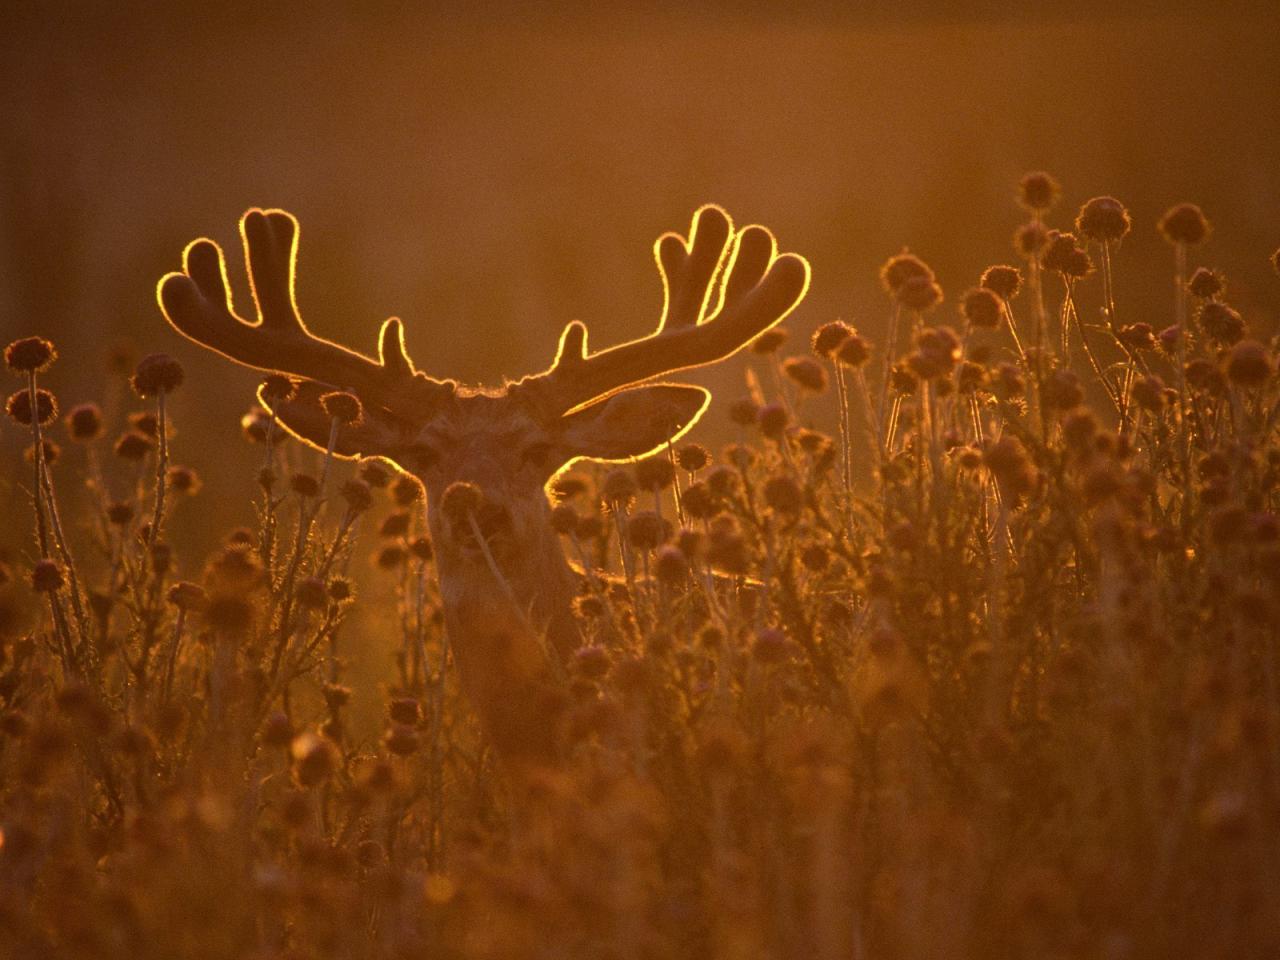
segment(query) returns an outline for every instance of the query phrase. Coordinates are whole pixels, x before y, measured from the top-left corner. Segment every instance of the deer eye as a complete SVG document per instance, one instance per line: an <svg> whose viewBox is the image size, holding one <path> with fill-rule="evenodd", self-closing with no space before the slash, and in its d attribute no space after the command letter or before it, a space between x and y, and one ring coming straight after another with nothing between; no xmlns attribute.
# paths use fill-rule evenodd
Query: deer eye
<svg viewBox="0 0 1280 960"><path fill-rule="evenodd" d="M534 442L523 449L521 456L523 461L541 469L546 467L553 451L553 445L548 442Z"/></svg>

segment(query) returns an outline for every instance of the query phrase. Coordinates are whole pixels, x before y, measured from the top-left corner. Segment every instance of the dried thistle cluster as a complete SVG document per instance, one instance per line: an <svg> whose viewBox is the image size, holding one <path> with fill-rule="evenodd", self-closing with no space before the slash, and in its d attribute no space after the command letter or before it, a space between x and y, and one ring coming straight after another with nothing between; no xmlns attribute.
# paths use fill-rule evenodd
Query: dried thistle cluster
<svg viewBox="0 0 1280 960"><path fill-rule="evenodd" d="M1222 272L1190 261L1210 232L1204 213L1187 204L1144 226L1111 196L1088 200L1067 230L1051 226L1062 188L1046 173L1022 180L1014 265L997 263L951 300L926 262L905 250L883 264L887 337L868 336L843 321L816 322L807 347L787 355L788 333L776 328L752 343L747 394L719 407L737 436L720 452L689 442L632 467L577 468L552 482L552 524L584 577L575 608L584 638L543 710L559 727L566 762L512 786L478 732L452 669L419 483L376 460L349 469L289 442L266 409L243 418L257 521L198 562L168 540L168 517L201 483L170 454L187 449L164 399L184 386L177 361L156 355L129 370L141 407L116 417L85 401L65 408L41 380L57 352L39 337L13 342L4 357L18 381L5 412L30 443L24 475L35 521L28 554L0 563L0 954L101 957L594 956L1078 956L1261 955L1277 950L1274 821L1280 809L1280 438L1275 336L1228 303ZM1117 288L1126 236L1155 228L1172 244L1176 292L1165 317L1130 317ZM390 652L376 689L352 662L371 646ZM456 484L443 508L469 517L482 507L477 489ZM354 396L329 393L323 408L339 424L362 417ZM87 514L63 517L60 497L80 483ZM262 395L283 399L294 384L273 376Z"/></svg>

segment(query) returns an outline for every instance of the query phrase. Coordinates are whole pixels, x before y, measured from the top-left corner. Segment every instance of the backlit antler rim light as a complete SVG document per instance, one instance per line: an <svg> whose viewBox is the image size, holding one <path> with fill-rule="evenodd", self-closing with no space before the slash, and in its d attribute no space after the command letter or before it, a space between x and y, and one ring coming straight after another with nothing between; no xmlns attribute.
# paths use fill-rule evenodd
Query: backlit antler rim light
<svg viewBox="0 0 1280 960"><path fill-rule="evenodd" d="M241 219L239 224L258 322L245 320L235 312L223 251L215 241L201 237L185 247L182 271L165 275L157 285L158 302L167 321L184 336L239 363L256 369L296 374L338 390L351 390L365 402L404 416L421 416L424 404L438 403L452 396L456 385L417 372L405 348L401 320L390 317L379 331L379 361L312 334L301 321L296 302L296 264L299 230L297 219L284 210L252 208Z"/></svg>
<svg viewBox="0 0 1280 960"><path fill-rule="evenodd" d="M735 232L729 215L717 205L706 205L694 213L688 240L675 233L663 234L654 245L655 257L664 285L664 307L656 333L590 355L587 327L577 320L568 324L562 334L554 363L546 372L523 379L517 386L536 390L547 411L565 413L631 385L659 376L720 361L786 317L804 298L811 274L808 262L796 253L779 254L774 236L763 226L752 225Z"/></svg>

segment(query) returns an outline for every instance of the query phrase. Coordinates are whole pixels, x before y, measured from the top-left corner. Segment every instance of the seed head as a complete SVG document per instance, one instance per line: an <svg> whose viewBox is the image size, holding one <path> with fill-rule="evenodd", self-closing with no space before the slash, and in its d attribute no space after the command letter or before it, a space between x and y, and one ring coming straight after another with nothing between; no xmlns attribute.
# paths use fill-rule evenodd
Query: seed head
<svg viewBox="0 0 1280 960"><path fill-rule="evenodd" d="M551 526L558 533L562 535L570 535L576 533L579 521L578 513L572 505L565 503L561 503L552 508L551 515Z"/></svg>
<svg viewBox="0 0 1280 960"><path fill-rule="evenodd" d="M182 384L184 377L184 371L180 363L171 356L161 352L144 357L138 364L131 379L132 386L137 396L145 398L172 392Z"/></svg>
<svg viewBox="0 0 1280 960"><path fill-rule="evenodd" d="M201 484L199 476L193 468L180 465L176 465L169 468L167 475L169 488L178 494L187 495L193 495L199 491Z"/></svg>
<svg viewBox="0 0 1280 960"><path fill-rule="evenodd" d="M637 512L627 520L627 535L632 545L638 549L646 551L653 550L668 539L671 533L670 526L653 511L646 510Z"/></svg>
<svg viewBox="0 0 1280 960"><path fill-rule="evenodd" d="M1014 236L1014 248L1024 259L1031 259L1039 255L1048 241L1048 231L1039 222L1032 222L1019 227Z"/></svg>
<svg viewBox="0 0 1280 960"><path fill-rule="evenodd" d="M1120 240L1130 232L1131 222L1128 211L1121 202L1110 196L1092 198L1081 207L1075 222L1077 231L1088 239L1100 242Z"/></svg>
<svg viewBox="0 0 1280 960"><path fill-rule="evenodd" d="M375 557L375 562L383 570L393 570L398 568L405 562L406 552L404 548L397 544L392 544L382 548Z"/></svg>
<svg viewBox="0 0 1280 960"><path fill-rule="evenodd" d="M1221 275L1215 271L1204 267L1195 270L1187 284L1187 288L1193 296L1206 299L1221 295L1225 290L1225 283Z"/></svg>
<svg viewBox="0 0 1280 960"><path fill-rule="evenodd" d="M354 424L360 420L362 413L361 403L355 395L347 392L339 391L327 393L321 396L320 401L327 414L341 424Z"/></svg>
<svg viewBox="0 0 1280 960"><path fill-rule="evenodd" d="M1032 212L1043 212L1051 209L1056 202L1060 193L1060 185L1048 172L1038 171L1028 173L1020 179L1018 200L1021 206Z"/></svg>
<svg viewBox="0 0 1280 960"><path fill-rule="evenodd" d="M937 306L943 300L943 292L940 286L931 278L915 276L904 281L895 292L896 300L906 309L921 313L927 312Z"/></svg>
<svg viewBox="0 0 1280 960"><path fill-rule="evenodd" d="M266 377L260 387L259 394L264 400L274 405L288 401L294 395L295 389L293 381L287 376L274 372Z"/></svg>
<svg viewBox="0 0 1280 960"><path fill-rule="evenodd" d="M1001 297L986 286L971 289L965 293L961 307L962 313L968 322L975 328L995 328L1000 325L1003 315L1003 303Z"/></svg>
<svg viewBox="0 0 1280 960"><path fill-rule="evenodd" d="M1074 234L1051 230L1048 235L1048 241L1040 260L1045 269L1059 272L1068 277L1078 280L1093 271L1093 264L1085 251L1080 247Z"/></svg>
<svg viewBox="0 0 1280 960"><path fill-rule="evenodd" d="M770 478L765 485L764 492L765 501L771 509L780 514L794 517L800 513L804 505L804 492L798 483L788 475L782 474Z"/></svg>
<svg viewBox="0 0 1280 960"><path fill-rule="evenodd" d="M688 562L686 556L679 547L668 545L662 545L657 551L654 558L654 573L659 581L670 584L677 584L682 582L688 577Z"/></svg>
<svg viewBox="0 0 1280 960"><path fill-rule="evenodd" d="M803 389L815 393L821 393L827 389L827 378L826 371L820 363L810 357L791 357L784 361L783 366L784 373L795 383Z"/></svg>
<svg viewBox="0 0 1280 960"><path fill-rule="evenodd" d="M476 485L464 482L455 482L447 487L442 495L440 507L445 517L453 523L463 523L471 515L480 508L484 501L483 494Z"/></svg>
<svg viewBox="0 0 1280 960"><path fill-rule="evenodd" d="M135 462L140 461L148 455L154 447L154 443L152 439L137 431L129 431L118 438L114 450L115 454L122 459Z"/></svg>
<svg viewBox="0 0 1280 960"><path fill-rule="evenodd" d="M1153 414L1158 414L1163 411L1165 404L1165 384L1161 378L1153 374L1135 380L1132 389L1132 397L1139 406Z"/></svg>
<svg viewBox="0 0 1280 960"><path fill-rule="evenodd" d="M674 481L675 470L670 460L663 456L657 456L638 462L635 467L635 476L638 486L642 489L650 491L665 489L671 486Z"/></svg>
<svg viewBox="0 0 1280 960"><path fill-rule="evenodd" d="M811 348L817 356L826 358L831 356L835 349L849 336L855 332L853 328L842 321L837 320L824 324L816 330L811 339Z"/></svg>
<svg viewBox="0 0 1280 960"><path fill-rule="evenodd" d="M16 373L39 373L47 369L58 356L52 342L40 337L29 337L13 341L7 345L4 353L6 365Z"/></svg>
<svg viewBox="0 0 1280 960"><path fill-rule="evenodd" d="M916 278L932 282L934 278L933 271L924 261L904 250L903 252L890 258L880 269L880 278L883 288L891 295L896 296L900 288L909 280Z"/></svg>
<svg viewBox="0 0 1280 960"><path fill-rule="evenodd" d="M676 453L676 460L680 468L690 473L695 473L705 467L710 461L710 452L703 446L696 444L685 444Z"/></svg>
<svg viewBox="0 0 1280 960"><path fill-rule="evenodd" d="M433 548L430 540L425 537L418 537L409 543L409 552L417 559L425 562L431 560L434 554Z"/></svg>
<svg viewBox="0 0 1280 960"><path fill-rule="evenodd" d="M30 393L26 388L10 395L6 403L6 412L11 419L24 426L30 426L33 420ZM40 426L47 424L57 416L58 409L56 398L51 392L39 387L36 391L36 410Z"/></svg>
<svg viewBox="0 0 1280 960"><path fill-rule="evenodd" d="M836 352L837 359L843 364L852 368L860 368L869 360L871 351L870 343L858 333L854 332L840 345Z"/></svg>
<svg viewBox="0 0 1280 960"><path fill-rule="evenodd" d="M116 501L107 506L106 511L108 521L113 525L123 527L128 525L135 516L135 510L132 504L127 501Z"/></svg>
<svg viewBox="0 0 1280 960"><path fill-rule="evenodd" d="M299 496L305 498L312 498L318 496L320 489L319 482L315 477L308 473L299 472L290 477L289 483L291 490Z"/></svg>
<svg viewBox="0 0 1280 960"><path fill-rule="evenodd" d="M982 275L980 282L981 287L989 290L1006 301L1014 298L1019 290L1021 281L1021 273L1016 267L1008 265L995 265L986 269Z"/></svg>
<svg viewBox="0 0 1280 960"><path fill-rule="evenodd" d="M1274 372L1273 362L1266 347L1258 341L1246 339L1235 344L1229 355L1226 366L1226 373L1229 380L1236 385L1247 388L1262 386L1271 378Z"/></svg>
<svg viewBox="0 0 1280 960"><path fill-rule="evenodd" d="M638 489L635 479L630 471L623 468L613 468L606 473L601 488L602 499L611 506L620 504L624 506L630 503L634 498Z"/></svg>
<svg viewBox="0 0 1280 960"><path fill-rule="evenodd" d="M1150 325L1146 323L1137 323L1123 327L1116 332L1116 337L1123 345L1131 350L1151 350L1156 346L1155 336Z"/></svg>
<svg viewBox="0 0 1280 960"><path fill-rule="evenodd" d="M402 508L409 508L418 502L423 497L423 489L421 483L413 476L406 474L401 474L392 486L392 493L395 503ZM370 479L366 475L366 481Z"/></svg>
<svg viewBox="0 0 1280 960"><path fill-rule="evenodd" d="M272 420L271 415L260 407L255 407L244 414L240 421L243 434L251 443L266 443ZM283 436L277 433L277 438Z"/></svg>
<svg viewBox="0 0 1280 960"><path fill-rule="evenodd" d="M388 538L395 538L402 537L408 533L410 527L411 515L406 511L397 511L385 517L379 529L379 535Z"/></svg>
<svg viewBox="0 0 1280 960"><path fill-rule="evenodd" d="M179 581L171 586L167 592L166 597L169 603L178 608L185 611L197 611L202 610L207 602L207 595L203 587L188 581Z"/></svg>
<svg viewBox="0 0 1280 960"><path fill-rule="evenodd" d="M391 483L392 474L378 459L369 459L362 462L360 466L360 477L369 487L377 489L385 488Z"/></svg>
<svg viewBox="0 0 1280 960"><path fill-rule="evenodd" d="M779 403L770 403L758 408L757 421L760 430L763 435L772 439L777 440L782 437L789 423L789 416L785 407Z"/></svg>
<svg viewBox="0 0 1280 960"><path fill-rule="evenodd" d="M1201 308L1199 316L1200 324L1206 335L1217 344L1227 346L1237 343L1245 336L1245 324L1240 314L1222 301L1206 301Z"/></svg>
<svg viewBox="0 0 1280 960"><path fill-rule="evenodd" d="M352 584L350 580L342 577L335 577L329 583L327 588L330 599L337 603L339 603L349 600L353 595Z"/></svg>
<svg viewBox="0 0 1280 960"><path fill-rule="evenodd" d="M788 655L788 644L785 634L777 628L763 628L757 632L753 642L751 651L753 659L759 663L769 665L777 664L786 660Z"/></svg>
<svg viewBox="0 0 1280 960"><path fill-rule="evenodd" d="M340 490L340 495L346 503L348 511L353 515L361 514L371 508L373 502L370 487L365 481L358 479L351 479L344 483Z"/></svg>
<svg viewBox="0 0 1280 960"><path fill-rule="evenodd" d="M296 598L300 606L307 609L323 609L327 604L328 599L326 583L317 577L307 577L299 581L295 591Z"/></svg>
<svg viewBox="0 0 1280 960"><path fill-rule="evenodd" d="M61 589L64 584L64 576L61 568L54 560L43 559L36 562L31 572L31 585L33 590L38 593L53 593Z"/></svg>
<svg viewBox="0 0 1280 960"><path fill-rule="evenodd" d="M751 341L749 348L758 355L768 355L777 351L788 337L788 331L781 327L774 327L765 331Z"/></svg>
<svg viewBox="0 0 1280 960"><path fill-rule="evenodd" d="M1196 205L1187 203L1176 206L1168 210L1158 223L1158 229L1169 243L1193 246L1202 242L1210 232L1211 227L1200 208Z"/></svg>
<svg viewBox="0 0 1280 960"><path fill-rule="evenodd" d="M69 434L74 441L88 442L98 438L102 434L103 426L102 414L98 406L92 403L85 403L73 407L67 414L64 421Z"/></svg>

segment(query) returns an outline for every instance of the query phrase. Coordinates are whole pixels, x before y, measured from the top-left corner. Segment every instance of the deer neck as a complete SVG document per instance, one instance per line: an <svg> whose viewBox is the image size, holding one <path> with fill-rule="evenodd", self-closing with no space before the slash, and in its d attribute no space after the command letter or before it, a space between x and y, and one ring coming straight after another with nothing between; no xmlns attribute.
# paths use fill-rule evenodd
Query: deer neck
<svg viewBox="0 0 1280 960"><path fill-rule="evenodd" d="M441 549L436 558L446 631L462 687L498 752L514 762L550 763L555 757L555 704L562 698L561 665L580 641L571 606L577 583L550 522L549 509L544 507L540 520L519 541L493 556L500 578L484 558Z"/></svg>

